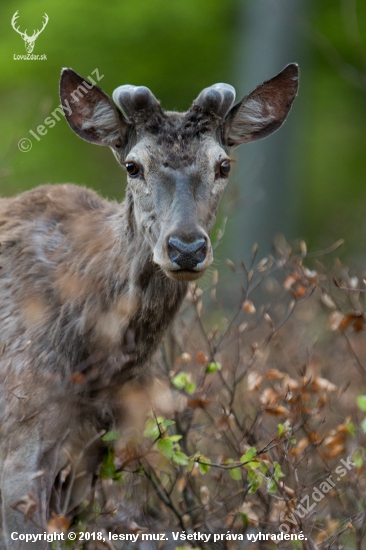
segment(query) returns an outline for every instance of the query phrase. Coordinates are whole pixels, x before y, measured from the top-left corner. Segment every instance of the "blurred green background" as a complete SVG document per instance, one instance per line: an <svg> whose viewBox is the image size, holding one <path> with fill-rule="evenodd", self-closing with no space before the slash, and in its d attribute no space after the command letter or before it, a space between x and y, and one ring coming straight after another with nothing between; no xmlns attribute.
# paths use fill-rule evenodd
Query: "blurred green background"
<svg viewBox="0 0 366 550"><path fill-rule="evenodd" d="M281 231L289 239L304 238L312 250L327 246L339 238L346 238L346 245L341 253L362 261L365 254L366 212L366 1L358 0L128 0L101 2L96 0L8 0L0 5L1 78L0 83L0 195L8 196L43 183L74 182L89 186L112 198L123 199L125 177L108 148L94 146L79 139L62 119L38 141L31 134L59 104L58 84L61 67L71 67L86 78L96 67L103 76L101 87L109 94L121 83L148 85L166 109L186 110L203 87L225 80L236 86L239 98L263 81L275 75L289 62L298 61L301 69L301 88L287 124L262 145L251 144L239 149L237 167L225 196L218 224L228 215L228 233L220 248L219 257L244 255L258 233L263 253L275 233ZM29 34L41 27L43 14L48 13L49 23L35 43L34 54L46 54L47 61L14 60L14 55L26 54L23 40L11 27L10 20L19 9L18 27ZM28 152L19 151L17 143L23 137L31 138L33 148ZM261 193L253 195L259 173ZM267 172L260 173L261 166L267 166Z"/></svg>

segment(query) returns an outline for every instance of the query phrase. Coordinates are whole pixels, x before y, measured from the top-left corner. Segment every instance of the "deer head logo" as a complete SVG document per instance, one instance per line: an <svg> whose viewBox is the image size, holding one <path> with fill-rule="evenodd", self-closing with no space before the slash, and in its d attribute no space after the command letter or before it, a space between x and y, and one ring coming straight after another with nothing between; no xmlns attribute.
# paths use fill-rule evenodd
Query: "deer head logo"
<svg viewBox="0 0 366 550"><path fill-rule="evenodd" d="M47 24L49 19L46 13L44 15L43 27L39 30L34 30L33 34L30 36L27 35L27 29L23 32L20 31L19 27L16 27L16 21L19 16L17 10L16 13L13 15L11 23L14 30L19 33L25 42L25 46L27 53L32 53L34 48L35 42L39 35L43 31Z"/></svg>

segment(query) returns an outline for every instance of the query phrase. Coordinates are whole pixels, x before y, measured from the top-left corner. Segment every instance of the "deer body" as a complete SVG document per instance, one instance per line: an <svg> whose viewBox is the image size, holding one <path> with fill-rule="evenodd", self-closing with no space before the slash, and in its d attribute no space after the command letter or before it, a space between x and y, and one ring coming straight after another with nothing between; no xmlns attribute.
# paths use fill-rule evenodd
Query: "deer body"
<svg viewBox="0 0 366 550"><path fill-rule="evenodd" d="M230 167L229 150L240 143L263 137L280 126L286 117L297 91L297 66L289 65L283 72L257 89L233 107L234 91L227 85L216 85L203 91L187 113L165 113L150 91L143 87L122 86L113 93L116 105L98 87L89 85L88 95L81 99L73 93L84 81L72 71L65 69L61 82L61 99L72 106L72 113L66 116L72 128L83 138L102 145L109 145L128 173L127 199L121 204L105 201L94 192L73 185L43 186L14 198L0 200L0 439L2 516L6 548L25 549L26 543L12 540L11 533L43 532L52 512L72 517L76 507L86 496L92 476L98 469L103 448L99 433L122 424L124 414L119 392L130 380L143 385L151 382L150 359L185 297L189 281L198 278L213 261L209 238ZM68 465L74 477L69 492L66 488L62 501L55 499L54 485L61 471ZM48 547L45 541L38 548Z"/></svg>

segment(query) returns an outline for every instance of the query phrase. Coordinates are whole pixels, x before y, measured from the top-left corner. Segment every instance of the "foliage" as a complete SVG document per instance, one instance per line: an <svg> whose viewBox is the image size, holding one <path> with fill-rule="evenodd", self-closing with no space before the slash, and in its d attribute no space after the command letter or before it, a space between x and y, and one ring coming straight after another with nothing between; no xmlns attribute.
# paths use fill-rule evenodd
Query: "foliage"
<svg viewBox="0 0 366 550"><path fill-rule="evenodd" d="M366 409L364 394L359 389L366 384L366 367L360 358L365 356L366 304L364 283L336 260L333 271L328 272L320 261L320 254L307 254L304 242L296 254L283 242L277 249L277 255L257 261L254 252L252 266L234 266L235 276L242 281L242 295L237 310L229 316L218 300L220 285L215 272L212 283L205 292L192 283L185 307L166 343L176 350L171 364L163 348L157 358L157 368L173 395L171 412L159 413L162 402L158 393L142 434L131 440L112 431L103 436L106 452L98 481L81 523L87 531L91 522L96 528L114 532L162 532L177 531L211 533L304 532L308 543L282 543L281 548L362 548L366 539L364 482L366 437L360 426L362 415L356 413L356 400L362 412ZM230 541L220 547L232 550L241 547ZM195 383L194 391L187 387L187 379ZM206 368L213 364L222 366L213 370ZM273 548L262 541L260 548ZM212 313L221 309L221 318ZM337 250L338 243L328 251ZM125 543L124 548L136 548Z"/></svg>

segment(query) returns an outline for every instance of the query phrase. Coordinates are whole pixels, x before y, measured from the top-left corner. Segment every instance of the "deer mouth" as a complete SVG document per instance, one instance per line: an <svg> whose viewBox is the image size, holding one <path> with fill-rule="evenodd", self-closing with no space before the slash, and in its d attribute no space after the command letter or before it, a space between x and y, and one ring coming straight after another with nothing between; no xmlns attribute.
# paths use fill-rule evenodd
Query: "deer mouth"
<svg viewBox="0 0 366 550"><path fill-rule="evenodd" d="M202 276L206 269L202 269L198 271L196 270L185 269L181 269L179 270L166 270L165 272L168 277L173 280L182 282L183 281L184 281L188 282L196 280Z"/></svg>

